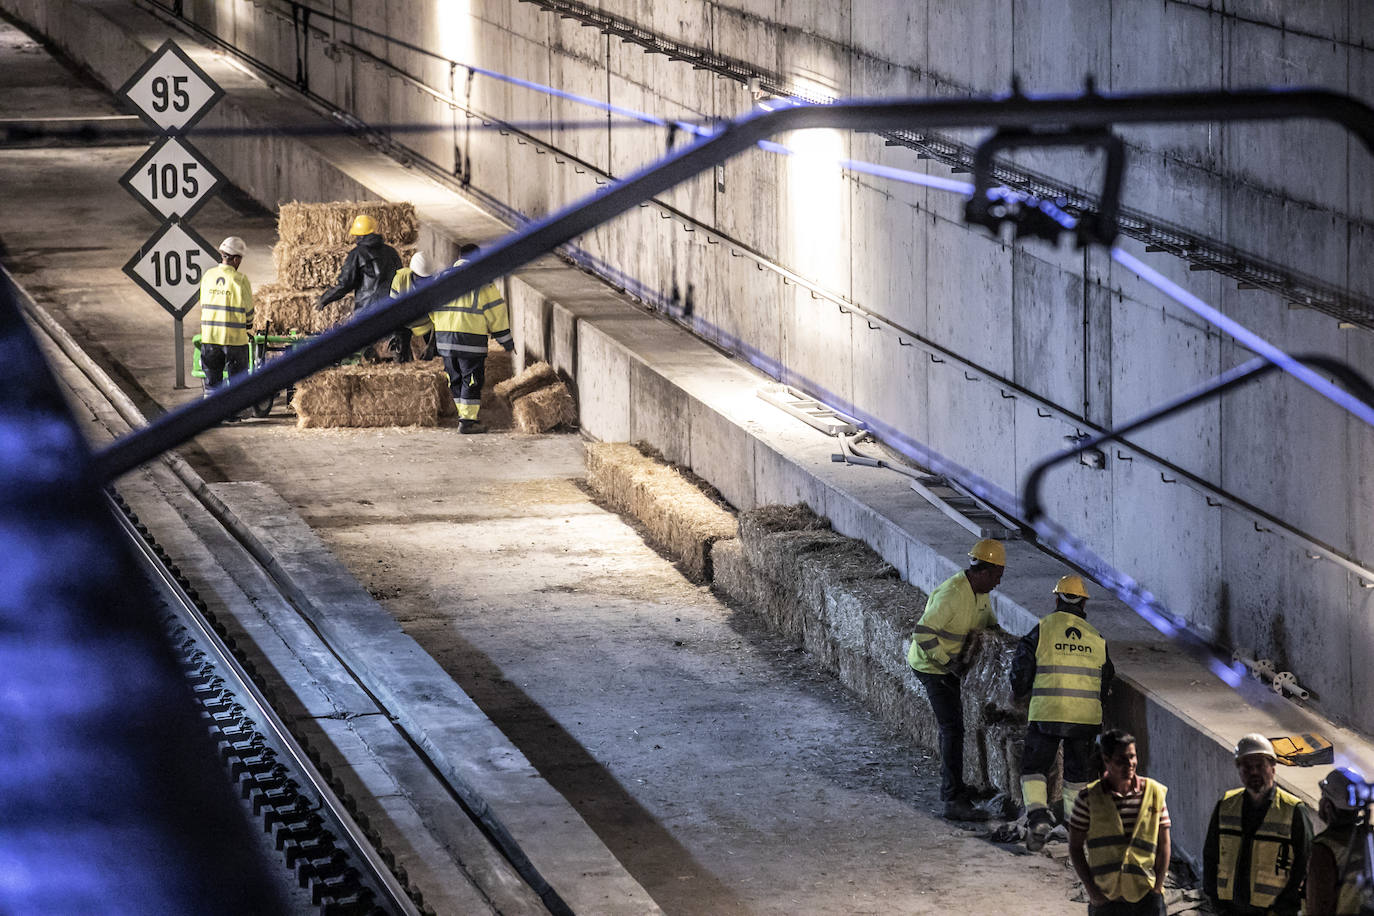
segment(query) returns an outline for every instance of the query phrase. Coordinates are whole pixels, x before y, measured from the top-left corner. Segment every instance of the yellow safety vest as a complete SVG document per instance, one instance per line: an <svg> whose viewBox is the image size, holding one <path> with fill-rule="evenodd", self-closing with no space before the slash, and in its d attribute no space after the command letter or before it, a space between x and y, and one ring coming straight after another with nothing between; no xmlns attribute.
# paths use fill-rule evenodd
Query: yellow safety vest
<svg viewBox="0 0 1374 916"><path fill-rule="evenodd" d="M488 347L487 338L489 334L505 347L509 348L511 341L509 311L503 297L494 284L489 283L430 312L429 319L436 331L436 346L439 351L473 354L486 354Z"/></svg>
<svg viewBox="0 0 1374 916"><path fill-rule="evenodd" d="M393 278L391 289L391 297L396 298L409 292L414 288L415 282L414 272L408 266L397 271ZM415 335L423 335L431 331L435 328L427 315L407 325Z"/></svg>
<svg viewBox="0 0 1374 916"><path fill-rule="evenodd" d="M1321 845L1332 853L1340 880L1335 916L1359 916L1365 897L1359 885L1364 857L1364 849L1353 847L1351 841L1354 836L1354 824L1329 827L1314 838L1314 845Z"/></svg>
<svg viewBox="0 0 1374 916"><path fill-rule="evenodd" d="M1268 908L1289 883L1293 854L1291 843L1291 826L1295 808L1303 803L1297 797L1276 786L1270 805L1261 824L1252 839L1249 882L1251 907ZM1217 889L1219 899L1227 901L1233 900L1237 877L1235 873L1243 843L1242 811L1245 789L1230 790L1223 796L1218 813L1218 835L1219 839Z"/></svg>
<svg viewBox="0 0 1374 916"><path fill-rule="evenodd" d="M971 631L993 625L989 595L975 595L964 572L959 572L945 581L932 592L916 627L908 653L908 664L916 671L935 674L948 674L948 663L960 656Z"/></svg>
<svg viewBox="0 0 1374 916"><path fill-rule="evenodd" d="M227 264L221 264L204 273L200 288L201 326L201 343L234 346L244 346L250 343L249 333L253 312L253 303L251 286L246 276Z"/></svg>
<svg viewBox="0 0 1374 916"><path fill-rule="evenodd" d="M1167 787L1151 779L1140 776L1143 784L1140 812L1133 833L1127 837L1118 811L1109 791L1101 780L1091 783L1083 792L1089 807L1090 822L1085 845L1085 853L1090 872L1096 885L1109 899L1139 902L1153 889L1155 882L1154 866L1160 819L1164 806Z"/></svg>
<svg viewBox="0 0 1374 916"><path fill-rule="evenodd" d="M1029 708L1029 721L1098 725L1102 723L1101 688L1102 669L1107 657L1105 639L1083 618L1070 612L1056 611L1041 621L1036 652L1036 670Z"/></svg>

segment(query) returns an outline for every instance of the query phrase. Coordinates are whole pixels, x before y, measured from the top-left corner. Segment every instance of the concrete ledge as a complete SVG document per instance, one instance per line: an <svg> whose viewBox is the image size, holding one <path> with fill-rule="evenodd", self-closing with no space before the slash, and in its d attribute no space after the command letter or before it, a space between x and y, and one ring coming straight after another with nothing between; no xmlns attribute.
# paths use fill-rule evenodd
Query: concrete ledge
<svg viewBox="0 0 1374 916"><path fill-rule="evenodd" d="M357 582L314 533L270 487L257 483L228 483L210 487L224 505L229 518L260 562L266 559L274 578L388 711L425 752L492 834L506 834L573 912L633 914L659 913L659 908L569 804L543 780L526 759L444 671Z"/></svg>

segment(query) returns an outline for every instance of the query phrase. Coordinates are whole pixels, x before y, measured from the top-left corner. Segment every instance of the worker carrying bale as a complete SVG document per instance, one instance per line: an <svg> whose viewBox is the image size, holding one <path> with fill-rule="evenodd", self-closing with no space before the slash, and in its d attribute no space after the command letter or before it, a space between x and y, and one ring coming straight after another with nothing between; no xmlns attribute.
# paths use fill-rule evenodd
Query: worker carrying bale
<svg viewBox="0 0 1374 916"><path fill-rule="evenodd" d="M1048 806L1048 776L1054 767L1057 752L1063 745L1063 821L1067 822L1080 791L1096 776L1091 763L1095 740L1103 721L1103 708L1114 673L1105 640L1086 619L1088 594L1081 576L1065 574L1054 587L1056 609L1019 642L1010 674L1012 693L1018 698L1030 695L1027 730L1023 749L1021 781L1023 801L1027 811L1027 849L1034 852L1042 848L1055 823Z"/></svg>
<svg viewBox="0 0 1374 916"><path fill-rule="evenodd" d="M378 234L376 219L366 214L359 214L352 223L348 233L355 238L355 244L348 254L334 286L325 292L316 305L316 310L323 310L331 303L349 294L354 293L354 313L389 299L394 274L402 267L401 255Z"/></svg>
<svg viewBox="0 0 1374 916"><path fill-rule="evenodd" d="M988 813L975 807L971 791L963 780L964 734L961 677L968 665L964 652L971 631L994 626L989 594L1001 582L1007 557L1002 543L991 538L978 541L969 552L970 565L941 584L930 595L911 642L907 660L926 691L938 725L942 772L941 798L944 803L944 817L954 820L987 820Z"/></svg>
<svg viewBox="0 0 1374 916"><path fill-rule="evenodd" d="M460 432L464 434L485 432L478 420L488 347L488 337L494 338L508 353L514 349L508 307L498 288L491 282L430 312L428 322L411 325L411 331L422 334L432 328L435 334L436 347L442 359L459 417ZM476 244L466 244L460 250L460 259L453 265L458 268L481 250Z"/></svg>

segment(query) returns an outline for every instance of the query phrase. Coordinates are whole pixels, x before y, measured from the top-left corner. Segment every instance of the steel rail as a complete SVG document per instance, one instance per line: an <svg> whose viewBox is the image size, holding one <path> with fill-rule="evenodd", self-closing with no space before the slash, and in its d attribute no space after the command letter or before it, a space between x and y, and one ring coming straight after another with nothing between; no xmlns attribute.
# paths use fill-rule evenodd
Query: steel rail
<svg viewBox="0 0 1374 916"><path fill-rule="evenodd" d="M938 126L1016 128L1054 127L1065 128L1127 124L1246 120L1325 119L1345 127L1374 153L1374 110L1351 97L1322 90L1298 89L1227 92L1174 92L1134 94L963 99L844 101L822 106L799 106L753 113L574 204L553 215L515 231L472 260L404 296L358 314L353 320L303 345L293 353L229 385L210 398L174 410L101 451L95 458L96 479L106 483L243 409L344 358L453 299L517 269L650 198L779 132L820 128L849 129Z"/></svg>
<svg viewBox="0 0 1374 916"><path fill-rule="evenodd" d="M286 758L291 775L304 781L304 788L318 803L332 827L337 828L353 853L366 867L370 885L380 892L378 904L385 912L402 916L421 916L419 910L330 786L314 765L238 659L199 611L194 602L108 491L105 496L111 514L136 550L144 568L155 576L158 586L173 605L172 611L212 659L218 674L241 701L259 730L263 731L278 756Z"/></svg>

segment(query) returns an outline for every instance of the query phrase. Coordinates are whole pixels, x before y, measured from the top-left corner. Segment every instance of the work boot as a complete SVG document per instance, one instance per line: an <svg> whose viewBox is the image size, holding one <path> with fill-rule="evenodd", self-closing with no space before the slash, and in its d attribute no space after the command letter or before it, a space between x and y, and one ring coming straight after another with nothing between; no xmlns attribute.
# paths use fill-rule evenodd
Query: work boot
<svg viewBox="0 0 1374 916"><path fill-rule="evenodd" d="M463 434L478 434L486 432L485 428L478 420L472 419L460 419L459 424L459 432Z"/></svg>
<svg viewBox="0 0 1374 916"><path fill-rule="evenodd" d="M945 803L943 817L949 820L979 822L989 820L988 812L976 807L969 799L963 797L959 797Z"/></svg>
<svg viewBox="0 0 1374 916"><path fill-rule="evenodd" d="M1029 852L1038 852L1043 848L1053 828L1053 816L1044 808L1033 810L1028 816L1026 847Z"/></svg>

